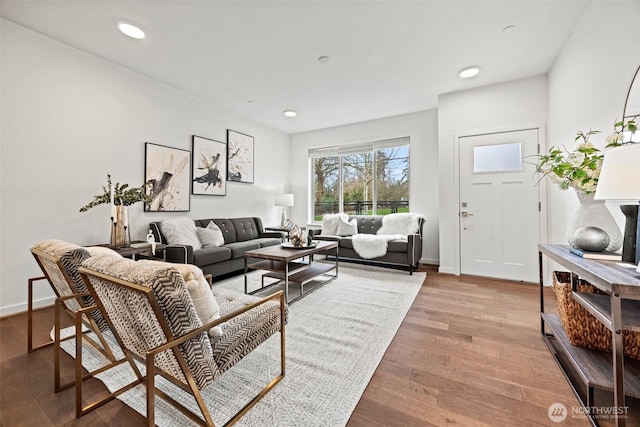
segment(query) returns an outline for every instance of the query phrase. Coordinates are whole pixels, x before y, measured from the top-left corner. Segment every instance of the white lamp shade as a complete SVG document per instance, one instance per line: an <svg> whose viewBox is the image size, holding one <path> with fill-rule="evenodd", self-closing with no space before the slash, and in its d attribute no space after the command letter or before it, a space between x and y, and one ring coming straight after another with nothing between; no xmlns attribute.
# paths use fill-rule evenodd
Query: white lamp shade
<svg viewBox="0 0 640 427"><path fill-rule="evenodd" d="M605 154L601 171L596 189L595 200L602 200L640 201L640 144L628 144L608 150Z"/></svg>
<svg viewBox="0 0 640 427"><path fill-rule="evenodd" d="M289 207L294 206L294 195L289 193L283 193L279 194L275 194L275 199L274 206Z"/></svg>

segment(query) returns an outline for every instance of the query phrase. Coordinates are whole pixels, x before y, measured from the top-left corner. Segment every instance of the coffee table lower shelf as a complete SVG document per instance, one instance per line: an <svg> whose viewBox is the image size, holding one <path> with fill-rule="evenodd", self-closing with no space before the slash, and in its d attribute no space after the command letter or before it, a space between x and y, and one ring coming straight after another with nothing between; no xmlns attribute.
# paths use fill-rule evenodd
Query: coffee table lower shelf
<svg viewBox="0 0 640 427"><path fill-rule="evenodd" d="M283 262L276 262L266 261L252 265L251 269L269 270L262 274L262 286L254 291L248 292L248 294L254 294L282 283L286 282L285 287L292 283L300 284L300 295L295 298L288 300L288 303L292 303L304 297L334 280L338 277L337 265L333 263L329 264L317 263L312 264L293 262L289 262L289 276L285 274ZM305 285L313 281L320 276L329 274L333 269L334 273L324 281L317 283L314 282L313 285L305 290ZM275 282L265 285L263 280L266 278L276 279Z"/></svg>

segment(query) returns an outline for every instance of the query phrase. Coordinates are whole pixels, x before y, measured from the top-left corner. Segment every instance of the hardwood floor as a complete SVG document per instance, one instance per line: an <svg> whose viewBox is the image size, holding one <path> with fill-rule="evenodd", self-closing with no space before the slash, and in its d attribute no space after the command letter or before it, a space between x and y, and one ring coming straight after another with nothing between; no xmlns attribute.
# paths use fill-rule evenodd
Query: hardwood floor
<svg viewBox="0 0 640 427"><path fill-rule="evenodd" d="M351 417L348 426L542 426L546 425L589 426L588 420L570 417L558 424L550 421L546 412L552 403L563 403L569 410L580 405L540 336L538 286L472 277L461 277L439 274L429 267L421 267L427 274L427 279ZM51 347L30 354L26 353L26 314L0 319L0 426L50 426L93 425L144 426L145 419L119 401L112 401L79 419L74 416L74 390L70 389L57 393L53 393L53 352ZM35 343L46 340L53 323L53 309L43 309L35 313ZM98 380L85 381L86 396L90 398L104 393L105 389ZM68 381L73 375L72 358L63 356L63 374ZM627 419L627 425L637 425L638 419Z"/></svg>

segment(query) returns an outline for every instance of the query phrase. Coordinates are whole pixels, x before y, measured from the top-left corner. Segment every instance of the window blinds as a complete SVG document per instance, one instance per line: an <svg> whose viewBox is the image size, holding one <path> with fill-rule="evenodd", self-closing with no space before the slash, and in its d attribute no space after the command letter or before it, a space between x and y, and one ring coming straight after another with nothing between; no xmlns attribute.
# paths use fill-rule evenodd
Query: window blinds
<svg viewBox="0 0 640 427"><path fill-rule="evenodd" d="M371 142L338 146L309 149L309 158L317 158L330 157L368 152L379 149L390 148L409 145L410 139L409 137L402 137Z"/></svg>

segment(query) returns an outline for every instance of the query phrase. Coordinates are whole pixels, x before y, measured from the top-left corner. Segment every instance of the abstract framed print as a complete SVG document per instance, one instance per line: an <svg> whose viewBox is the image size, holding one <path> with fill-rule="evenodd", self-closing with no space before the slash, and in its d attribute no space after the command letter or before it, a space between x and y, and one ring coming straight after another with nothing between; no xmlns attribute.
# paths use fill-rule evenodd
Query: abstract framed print
<svg viewBox="0 0 640 427"><path fill-rule="evenodd" d="M225 143L202 137L193 134L192 147L192 194L197 195L213 195L222 196L226 195L227 167L226 161L227 153L227 144Z"/></svg>
<svg viewBox="0 0 640 427"><path fill-rule="evenodd" d="M237 182L250 183L254 183L254 137L228 129L227 132L228 153L227 170L227 177L228 181L233 181Z"/></svg>
<svg viewBox="0 0 640 427"><path fill-rule="evenodd" d="M190 167L190 151L165 146L147 142L145 146L145 182L147 194L151 196L151 201L145 204L145 211L151 212L164 211L190 211L190 197L189 190L191 178Z"/></svg>

